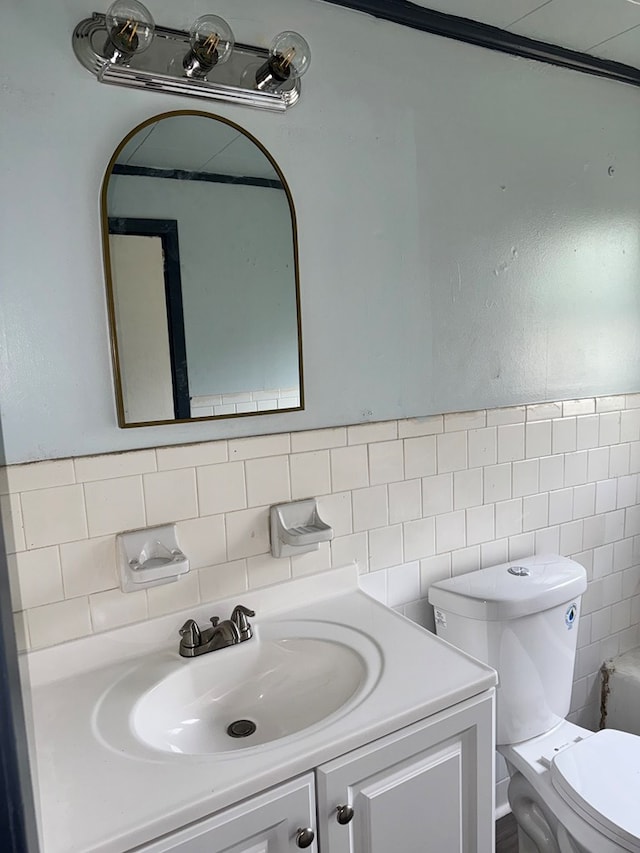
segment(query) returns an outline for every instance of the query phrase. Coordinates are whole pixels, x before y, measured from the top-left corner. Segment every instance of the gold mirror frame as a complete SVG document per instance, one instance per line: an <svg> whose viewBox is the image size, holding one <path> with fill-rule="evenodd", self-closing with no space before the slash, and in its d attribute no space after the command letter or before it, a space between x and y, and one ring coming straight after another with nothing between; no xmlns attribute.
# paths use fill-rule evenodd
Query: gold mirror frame
<svg viewBox="0 0 640 853"><path fill-rule="evenodd" d="M110 337L110 345L116 396L118 427L123 428L133 428L190 423L246 417L259 417L305 410L302 341L302 324L300 292L298 234L296 213L291 191L282 171L272 155L255 136L230 119L200 110L174 110L155 115L134 127L119 143L109 161L102 183L100 199L102 243ZM164 119L180 116L197 116L221 122L242 134L255 144L268 160L281 182L289 205L292 233L298 346L299 406L256 412L246 412L204 416L195 418L179 418L139 422L127 422L125 418L122 373L118 348L115 301L109 240L109 219L107 207L108 186L115 164L123 149L135 135L148 126Z"/></svg>

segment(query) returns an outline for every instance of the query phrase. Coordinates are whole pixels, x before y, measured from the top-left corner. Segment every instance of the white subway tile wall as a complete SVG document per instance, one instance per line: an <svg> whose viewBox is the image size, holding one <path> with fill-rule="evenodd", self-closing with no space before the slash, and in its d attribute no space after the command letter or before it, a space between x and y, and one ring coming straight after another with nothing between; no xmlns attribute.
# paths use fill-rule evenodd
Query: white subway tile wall
<svg viewBox="0 0 640 853"><path fill-rule="evenodd" d="M640 394L454 414L12 466L0 475L0 507L4 526L17 635L21 648L38 648L244 592L254 588L358 561L363 589L433 631L432 611L426 600L429 585L436 580L534 553L557 552L577 559L586 568L590 582L584 600L570 719L588 726L596 725L598 709L598 670L604 659L640 645ZM191 559L192 573L174 584L130 594L120 593L115 562L115 532L176 520L182 547ZM290 559L272 559L269 549L268 507L271 502L318 496L321 515L334 527L335 539L315 552Z"/></svg>
<svg viewBox="0 0 640 853"><path fill-rule="evenodd" d="M274 410L286 408L298 408L300 404L299 387L291 388L278 388L267 390L253 391L190 397L190 411L193 418Z"/></svg>

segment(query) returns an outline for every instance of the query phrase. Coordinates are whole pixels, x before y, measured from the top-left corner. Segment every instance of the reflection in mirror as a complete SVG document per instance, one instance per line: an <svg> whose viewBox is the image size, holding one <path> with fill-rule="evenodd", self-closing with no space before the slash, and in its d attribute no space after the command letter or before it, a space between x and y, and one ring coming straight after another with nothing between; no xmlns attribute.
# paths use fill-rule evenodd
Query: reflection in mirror
<svg viewBox="0 0 640 853"><path fill-rule="evenodd" d="M202 113L185 111L161 115L137 127L119 146L110 163L103 186L103 233L119 423L125 427L303 408L302 364L295 214L289 190L277 165L261 144L232 122Z"/></svg>

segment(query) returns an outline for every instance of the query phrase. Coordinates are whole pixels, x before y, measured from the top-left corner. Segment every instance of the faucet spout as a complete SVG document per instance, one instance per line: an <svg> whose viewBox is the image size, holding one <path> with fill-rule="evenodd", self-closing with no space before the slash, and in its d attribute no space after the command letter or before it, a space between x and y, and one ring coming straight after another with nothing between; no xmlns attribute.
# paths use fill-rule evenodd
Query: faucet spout
<svg viewBox="0 0 640 853"><path fill-rule="evenodd" d="M202 642L196 651L197 655L234 645L240 642L240 635L237 626L230 620L225 620L214 625L212 628L205 631L202 636Z"/></svg>

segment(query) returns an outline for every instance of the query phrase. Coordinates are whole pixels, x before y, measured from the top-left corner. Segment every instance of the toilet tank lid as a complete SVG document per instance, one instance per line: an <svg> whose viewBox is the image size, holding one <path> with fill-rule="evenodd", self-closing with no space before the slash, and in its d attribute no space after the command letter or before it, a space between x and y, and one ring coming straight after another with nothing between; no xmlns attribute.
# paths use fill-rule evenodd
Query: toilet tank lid
<svg viewBox="0 0 640 853"><path fill-rule="evenodd" d="M536 555L479 570L435 583L429 588L428 597L431 604L444 611L477 620L509 620L545 610L551 607L572 601L586 590L587 583L585 567L568 558L556 555Z"/></svg>

